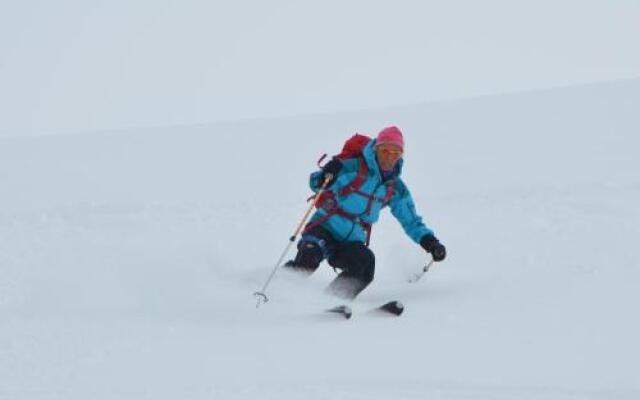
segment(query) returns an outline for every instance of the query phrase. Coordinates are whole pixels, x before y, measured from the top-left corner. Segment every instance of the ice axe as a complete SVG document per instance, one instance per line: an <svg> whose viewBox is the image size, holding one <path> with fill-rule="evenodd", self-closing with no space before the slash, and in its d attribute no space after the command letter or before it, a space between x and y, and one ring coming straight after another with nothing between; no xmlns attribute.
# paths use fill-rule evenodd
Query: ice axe
<svg viewBox="0 0 640 400"><path fill-rule="evenodd" d="M266 294L266 290L288 252L293 244L296 240L298 235L302 230L307 220L329 183L334 176L328 172L321 187L312 199L313 200L293 234L289 239L289 241L282 254L276 263L267 280L260 291L253 292L257 300L256 308L269 301L269 299Z"/></svg>

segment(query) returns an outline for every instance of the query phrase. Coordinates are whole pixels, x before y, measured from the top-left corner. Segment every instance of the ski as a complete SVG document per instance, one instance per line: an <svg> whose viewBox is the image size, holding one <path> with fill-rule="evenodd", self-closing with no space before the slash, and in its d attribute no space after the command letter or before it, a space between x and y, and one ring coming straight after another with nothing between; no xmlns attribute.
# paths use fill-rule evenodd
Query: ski
<svg viewBox="0 0 640 400"><path fill-rule="evenodd" d="M379 313L388 314L396 316L400 316L404 310L404 306L401 302L397 301L391 301L379 306L374 308L369 311L371 313ZM344 305L339 305L328 309L324 312L340 315L346 319L350 319L353 314L351 307Z"/></svg>
<svg viewBox="0 0 640 400"><path fill-rule="evenodd" d="M341 316L345 318L346 319L350 319L352 315L352 311L350 307L346 305L339 305L326 310L324 311L328 313L333 313Z"/></svg>
<svg viewBox="0 0 640 400"><path fill-rule="evenodd" d="M389 302L384 304L374 309L373 311L375 311L392 314L392 315L399 316L403 313L404 309L404 305L401 302L397 301L391 301Z"/></svg>

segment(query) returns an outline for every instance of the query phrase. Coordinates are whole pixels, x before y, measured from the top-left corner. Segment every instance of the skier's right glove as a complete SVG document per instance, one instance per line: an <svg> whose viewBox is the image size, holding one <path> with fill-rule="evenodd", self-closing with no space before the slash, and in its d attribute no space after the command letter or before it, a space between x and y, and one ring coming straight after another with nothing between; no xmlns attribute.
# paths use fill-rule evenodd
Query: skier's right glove
<svg viewBox="0 0 640 400"><path fill-rule="evenodd" d="M334 158L322 167L322 173L320 177L320 184L324 183L326 178L329 177L329 181L327 187L332 185L335 181L338 174L342 168L343 165L340 159L334 157Z"/></svg>
<svg viewBox="0 0 640 400"><path fill-rule="evenodd" d="M426 251L432 255L434 261L437 262L444 260L446 257L446 249L444 245L442 245L436 237L432 235L426 235L421 239L420 244Z"/></svg>

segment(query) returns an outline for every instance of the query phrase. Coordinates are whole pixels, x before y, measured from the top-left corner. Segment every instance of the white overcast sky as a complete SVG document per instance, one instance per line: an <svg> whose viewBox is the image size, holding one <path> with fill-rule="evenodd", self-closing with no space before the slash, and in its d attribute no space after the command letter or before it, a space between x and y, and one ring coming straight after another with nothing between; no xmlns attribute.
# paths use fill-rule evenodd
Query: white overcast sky
<svg viewBox="0 0 640 400"><path fill-rule="evenodd" d="M640 76L640 1L636 0L437 1L343 0L304 1L128 0L0 0L0 137L100 130L142 126L168 125L358 109L541 88Z"/></svg>

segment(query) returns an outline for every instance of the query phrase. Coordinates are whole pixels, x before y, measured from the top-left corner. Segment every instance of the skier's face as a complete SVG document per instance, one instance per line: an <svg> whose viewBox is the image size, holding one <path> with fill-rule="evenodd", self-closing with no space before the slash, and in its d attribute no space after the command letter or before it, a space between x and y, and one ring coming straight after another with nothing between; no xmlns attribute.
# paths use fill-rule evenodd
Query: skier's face
<svg viewBox="0 0 640 400"><path fill-rule="evenodd" d="M377 159L381 169L384 171L391 171L395 166L398 160L402 158L403 153L402 149L398 146L392 143L385 143L376 147L376 151Z"/></svg>

